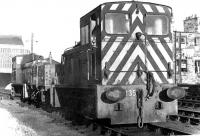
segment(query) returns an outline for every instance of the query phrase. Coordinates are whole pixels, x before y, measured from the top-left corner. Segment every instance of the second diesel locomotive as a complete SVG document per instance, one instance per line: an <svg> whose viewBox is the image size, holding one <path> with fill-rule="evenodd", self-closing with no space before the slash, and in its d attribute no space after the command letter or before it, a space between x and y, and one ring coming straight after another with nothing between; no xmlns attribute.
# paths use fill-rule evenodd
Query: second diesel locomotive
<svg viewBox="0 0 200 136"><path fill-rule="evenodd" d="M50 100L50 90L52 86L52 84L58 84L59 82L58 78L57 78L59 73L58 70L60 71L61 65L57 62L51 58L51 53L49 57L49 58L46 59L42 56L34 54L28 54L26 55L21 55L15 56L12 60L12 86L14 89L15 93L19 94L21 96L21 100L24 101L28 100L29 103L32 102L38 106L40 106L41 103L50 105L51 101Z"/></svg>

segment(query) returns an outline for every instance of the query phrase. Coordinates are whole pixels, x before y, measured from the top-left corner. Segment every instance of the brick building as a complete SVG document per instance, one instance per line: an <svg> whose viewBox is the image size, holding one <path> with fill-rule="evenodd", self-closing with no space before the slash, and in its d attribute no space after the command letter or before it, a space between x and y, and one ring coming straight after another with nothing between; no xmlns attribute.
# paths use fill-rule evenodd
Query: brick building
<svg viewBox="0 0 200 136"><path fill-rule="evenodd" d="M195 15L193 16L187 17L184 21L184 32L177 32L176 35L175 39L176 43L176 81L177 83L190 84L200 84L200 18Z"/></svg>

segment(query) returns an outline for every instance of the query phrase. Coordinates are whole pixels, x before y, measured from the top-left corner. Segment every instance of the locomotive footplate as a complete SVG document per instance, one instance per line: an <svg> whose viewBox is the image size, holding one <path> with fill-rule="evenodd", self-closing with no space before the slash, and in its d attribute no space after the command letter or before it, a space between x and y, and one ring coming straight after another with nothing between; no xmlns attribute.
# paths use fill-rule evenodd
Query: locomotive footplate
<svg viewBox="0 0 200 136"><path fill-rule="evenodd" d="M172 132L176 134L177 132L177 134L190 135L200 134L200 130L199 126L193 126L189 124L185 123L183 123L176 121L169 121L165 122L158 122L150 123L148 124L151 129L152 127L156 129L156 128L168 130L170 132Z"/></svg>

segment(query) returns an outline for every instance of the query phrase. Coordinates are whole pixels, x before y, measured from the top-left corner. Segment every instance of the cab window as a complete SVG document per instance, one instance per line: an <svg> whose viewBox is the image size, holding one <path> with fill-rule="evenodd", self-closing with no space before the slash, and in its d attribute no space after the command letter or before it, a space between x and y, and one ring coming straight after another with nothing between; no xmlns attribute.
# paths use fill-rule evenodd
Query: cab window
<svg viewBox="0 0 200 136"><path fill-rule="evenodd" d="M145 31L147 34L148 35L167 35L169 32L169 21L167 16L163 15L146 15L146 24Z"/></svg>
<svg viewBox="0 0 200 136"><path fill-rule="evenodd" d="M106 13L105 16L105 31L109 34L128 34L130 30L130 19L128 14L120 13Z"/></svg>
<svg viewBox="0 0 200 136"><path fill-rule="evenodd" d="M80 37L81 41L81 44L84 45L89 43L89 25L88 25L81 27L81 31L80 29L81 33Z"/></svg>

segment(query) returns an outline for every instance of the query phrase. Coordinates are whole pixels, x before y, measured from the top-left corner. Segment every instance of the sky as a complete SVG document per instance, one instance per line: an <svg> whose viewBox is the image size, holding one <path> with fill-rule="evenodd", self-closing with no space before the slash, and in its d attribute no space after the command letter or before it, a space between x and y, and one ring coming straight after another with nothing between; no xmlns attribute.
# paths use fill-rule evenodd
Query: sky
<svg viewBox="0 0 200 136"><path fill-rule="evenodd" d="M34 48L33 50L35 53L43 55L44 57L48 57L50 51L55 60L60 61L61 55L66 48L74 46L75 42L78 42L80 38L79 31L79 21L82 16L99 5L105 2L111 2L115 0L51 0L0 0L0 34L15 34L23 36L24 43L30 45L30 41L31 33L34 33L34 39L39 42L34 42ZM200 17L199 3L198 0L182 1L184 0L139 0L142 1L157 3L167 5L173 8L174 21L175 21L174 25L176 30L183 31L183 20L188 16L195 14Z"/></svg>

